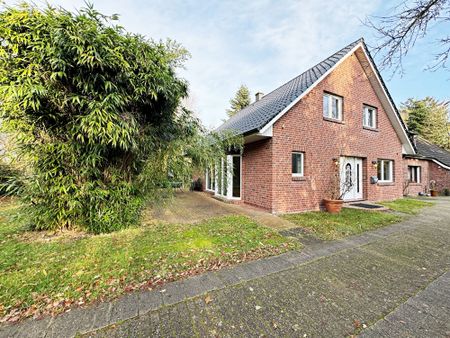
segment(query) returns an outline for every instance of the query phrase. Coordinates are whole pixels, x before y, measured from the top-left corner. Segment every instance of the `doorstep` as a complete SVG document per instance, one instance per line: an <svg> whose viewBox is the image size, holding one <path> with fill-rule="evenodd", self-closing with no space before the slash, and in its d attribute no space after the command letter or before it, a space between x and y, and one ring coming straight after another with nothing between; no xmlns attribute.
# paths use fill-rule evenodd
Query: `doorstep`
<svg viewBox="0 0 450 338"><path fill-rule="evenodd" d="M355 201L349 202L344 203L343 207L346 208L363 210L370 211L389 211L390 209L384 206L371 202L363 200L359 201Z"/></svg>

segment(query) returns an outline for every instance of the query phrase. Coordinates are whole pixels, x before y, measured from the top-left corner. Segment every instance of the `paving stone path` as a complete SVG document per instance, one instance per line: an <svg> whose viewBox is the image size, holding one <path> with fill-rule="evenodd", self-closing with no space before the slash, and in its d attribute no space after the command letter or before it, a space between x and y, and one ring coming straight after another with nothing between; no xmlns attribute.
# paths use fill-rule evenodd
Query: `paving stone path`
<svg viewBox="0 0 450 338"><path fill-rule="evenodd" d="M359 334L366 337L450 337L450 199L439 199L435 206L424 210L421 214L397 224L335 242L312 243L300 252L293 252L190 278L186 280L169 284L162 290L129 294L114 302L72 311L56 318L33 321L0 329L0 337L70 337L79 332L86 337L264 337L280 336L293 337L342 337Z"/></svg>

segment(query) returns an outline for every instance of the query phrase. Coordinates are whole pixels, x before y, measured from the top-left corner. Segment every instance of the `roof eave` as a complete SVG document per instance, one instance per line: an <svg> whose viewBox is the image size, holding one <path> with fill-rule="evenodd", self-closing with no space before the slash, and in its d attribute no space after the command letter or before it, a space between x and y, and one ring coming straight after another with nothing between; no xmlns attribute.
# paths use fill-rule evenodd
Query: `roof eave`
<svg viewBox="0 0 450 338"><path fill-rule="evenodd" d="M432 157L420 155L416 153L417 154L404 154L403 157L405 158L409 158L423 160L432 161L439 165L440 166L448 170L450 170L450 166L449 166L438 160Z"/></svg>

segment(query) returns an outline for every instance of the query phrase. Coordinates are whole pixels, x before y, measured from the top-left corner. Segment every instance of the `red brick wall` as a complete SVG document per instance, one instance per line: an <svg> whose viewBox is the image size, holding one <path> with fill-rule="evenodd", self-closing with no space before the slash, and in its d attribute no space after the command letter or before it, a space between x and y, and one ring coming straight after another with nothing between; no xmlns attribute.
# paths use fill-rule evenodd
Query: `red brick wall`
<svg viewBox="0 0 450 338"><path fill-rule="evenodd" d="M443 192L441 191L446 188L450 190L450 170L445 169L440 166L434 162L430 161L430 179L435 180L436 182L436 187L439 192Z"/></svg>
<svg viewBox="0 0 450 338"><path fill-rule="evenodd" d="M363 180L364 198L375 201L402 197L403 179L402 145L368 79L355 55L351 55L287 113L274 124L272 141L273 165L273 177L272 181L273 199L272 210L276 212L294 212L319 208L323 198L329 197L330 178L333 171L332 159L341 156L363 157ZM324 90L343 97L343 123L337 123L324 120L322 103ZM394 160L394 184L369 184L369 177L377 175L377 169L371 162L380 158ZM293 180L291 173L291 151L303 151L305 155L305 179L300 181ZM363 103L378 107L378 127L377 131L363 129L362 122ZM269 166L265 161L264 168L258 170L268 170ZM250 178L244 175L246 182L256 178ZM270 179L266 179L266 185Z"/></svg>
<svg viewBox="0 0 450 338"><path fill-rule="evenodd" d="M260 141L248 144L244 146L244 150L242 158L242 181L243 186L241 199L246 203L267 209L272 210L272 139L268 139L266 140Z"/></svg>
<svg viewBox="0 0 450 338"><path fill-rule="evenodd" d="M430 177L429 162L428 160L423 160L417 159L407 158L403 160L404 166L404 194L411 196L417 196L419 192L425 193L428 192L427 188L429 184ZM406 183L409 179L408 166L421 166L421 183L410 183L406 185Z"/></svg>

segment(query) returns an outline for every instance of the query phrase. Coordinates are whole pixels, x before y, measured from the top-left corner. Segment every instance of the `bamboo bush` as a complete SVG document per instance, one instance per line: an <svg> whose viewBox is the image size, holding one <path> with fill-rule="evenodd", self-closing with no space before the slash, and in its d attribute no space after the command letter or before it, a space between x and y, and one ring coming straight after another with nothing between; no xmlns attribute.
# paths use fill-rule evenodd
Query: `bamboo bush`
<svg viewBox="0 0 450 338"><path fill-rule="evenodd" d="M157 42L126 31L115 23L117 16L105 16L89 6L75 13L49 6L42 9L25 3L16 7L6 7L0 14L0 96L2 127L4 131L14 131L17 158L27 163L21 182L19 194L33 229L81 228L96 233L112 231L137 224L144 204L171 187L168 172L179 181L187 181L195 168L207 165L223 154L227 147L239 143L238 138L208 133L190 111L183 108L179 102L188 94L188 83L176 75L176 71L188 57L187 51L173 41Z"/></svg>

